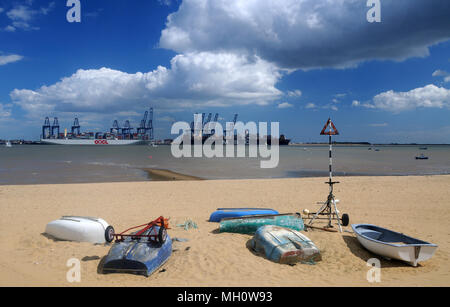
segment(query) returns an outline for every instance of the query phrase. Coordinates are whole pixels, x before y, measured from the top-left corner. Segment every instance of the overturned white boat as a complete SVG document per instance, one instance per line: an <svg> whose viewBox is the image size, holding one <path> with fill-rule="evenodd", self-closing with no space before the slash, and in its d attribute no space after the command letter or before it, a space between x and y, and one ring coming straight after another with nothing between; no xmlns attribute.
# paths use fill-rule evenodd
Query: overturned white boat
<svg viewBox="0 0 450 307"><path fill-rule="evenodd" d="M91 217L69 216L64 216L59 219L48 223L46 227L45 233L59 240L86 242L97 244L110 243L114 238L114 228L111 226L104 220L100 218Z"/></svg>

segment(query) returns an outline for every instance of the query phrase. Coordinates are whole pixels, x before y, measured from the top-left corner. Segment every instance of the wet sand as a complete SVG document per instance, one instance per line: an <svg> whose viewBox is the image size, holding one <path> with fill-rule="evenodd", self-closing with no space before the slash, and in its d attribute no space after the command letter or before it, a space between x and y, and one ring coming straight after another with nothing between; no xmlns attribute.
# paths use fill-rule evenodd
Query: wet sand
<svg viewBox="0 0 450 307"><path fill-rule="evenodd" d="M146 168L144 169L143 169L153 181L173 181L194 180L203 180L202 178L194 176L188 175L183 174L168 170L162 169L154 169Z"/></svg>
<svg viewBox="0 0 450 307"><path fill-rule="evenodd" d="M348 226L343 233L333 233L316 230L305 233L321 250L323 260L315 265L298 264L294 266L275 264L255 254L246 247L252 236L217 232L218 224L208 222L209 215L218 207L263 207L274 208L281 212L300 212L306 208L312 211L317 209L316 201L325 201L329 187L323 183L327 178L300 178L282 179L149 182L0 186L0 286L240 286L450 286L450 202L450 176L404 176L399 177L336 177L341 183L335 186L336 197L340 199L339 212L350 214L350 223L370 223L395 230L440 245L434 257L415 268L401 262L381 259L381 284L370 284L366 278L369 268L365 261L376 256L362 248ZM109 246L52 240L43 234L46 224L63 215L99 216L105 219L119 231L147 222L161 215L170 218L169 236L188 239L188 242L175 242L172 256L163 267L148 278L127 274L98 274L99 265L109 250ZM81 284L70 283L66 280L67 262L71 257L81 260ZM185 230L177 225L189 219L196 221L198 229Z"/></svg>

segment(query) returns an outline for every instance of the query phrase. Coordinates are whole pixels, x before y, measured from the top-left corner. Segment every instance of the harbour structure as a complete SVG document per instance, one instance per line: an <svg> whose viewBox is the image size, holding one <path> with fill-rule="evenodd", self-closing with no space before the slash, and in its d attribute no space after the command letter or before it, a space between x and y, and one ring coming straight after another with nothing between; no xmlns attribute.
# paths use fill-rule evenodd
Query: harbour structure
<svg viewBox="0 0 450 307"><path fill-rule="evenodd" d="M120 127L118 120L114 120L113 124L109 131L110 132L82 132L81 129L78 118L75 118L72 126L69 133L66 128L62 134L60 131L60 125L57 117L54 117L53 124L50 125L49 117L46 117L42 128L41 143L49 144L72 145L120 145L147 144L153 140L153 107L149 111L145 111L144 116L135 132L129 120L125 120L124 125Z"/></svg>
<svg viewBox="0 0 450 307"><path fill-rule="evenodd" d="M219 115L217 112L211 122L212 114L210 112L206 118L205 115L207 113L202 113L201 121L196 122L192 121L190 125L190 131L186 132L191 134L191 143L194 144L196 138L199 142L201 138L203 144L208 139L216 134L216 126L218 122ZM223 126L224 127L222 135L223 137L223 144L225 144L231 140L236 144L244 144L248 145L250 142L250 135L248 131L244 131L244 135L241 135L235 130L238 114L236 113L233 118L232 123L229 127ZM267 145L271 145L271 141L272 139L271 135L265 135L260 138L259 134L256 135L257 144L259 144L262 139ZM279 145L288 145L291 140L286 138L282 133L278 138ZM200 117L200 113L195 113L194 118ZM195 125L200 125L201 122L201 128Z"/></svg>

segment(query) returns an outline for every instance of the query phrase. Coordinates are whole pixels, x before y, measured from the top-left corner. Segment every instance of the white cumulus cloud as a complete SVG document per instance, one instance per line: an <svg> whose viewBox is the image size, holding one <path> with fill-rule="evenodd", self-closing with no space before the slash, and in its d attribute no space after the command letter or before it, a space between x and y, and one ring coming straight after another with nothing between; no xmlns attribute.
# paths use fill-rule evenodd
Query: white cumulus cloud
<svg viewBox="0 0 450 307"><path fill-rule="evenodd" d="M429 54L428 46L450 39L450 5L448 0L386 0L382 1L382 23L369 23L366 18L367 10L366 1L358 0L285 0L281 1L267 0L183 0L178 11L168 16L166 28L161 33L160 46L181 53L199 51L224 51L255 54L284 68L295 69L305 69L329 67L338 68L355 66L361 62L369 60L402 60L412 57L423 57Z"/></svg>
<svg viewBox="0 0 450 307"><path fill-rule="evenodd" d="M11 111L12 105L10 104L4 104L0 103L0 119L2 119L9 118L11 115Z"/></svg>
<svg viewBox="0 0 450 307"><path fill-rule="evenodd" d="M288 91L287 94L289 97L300 97L302 96L302 92L301 91L297 89L298 90Z"/></svg>
<svg viewBox="0 0 450 307"><path fill-rule="evenodd" d="M450 82L450 73L449 73L446 71L441 70L437 70L433 72L432 76L435 77L443 77L444 82Z"/></svg>
<svg viewBox="0 0 450 307"><path fill-rule="evenodd" d="M10 94L12 101L30 114L39 115L46 114L53 111L66 112L116 113L123 111L141 110L150 104L160 109L171 110L208 105L222 106L252 104L266 105L279 97L283 94L274 86L282 76L273 65L257 57L248 57L241 55L222 53L213 54L204 52L178 55L172 59L170 68L160 66L155 70L145 73L140 72L133 74L107 68L85 70L81 69L69 77L62 78L59 82L33 90L27 89L14 89Z"/></svg>
<svg viewBox="0 0 450 307"><path fill-rule="evenodd" d="M39 27L33 26L31 22L37 17L46 15L55 8L55 2L50 2L47 6L43 6L38 8L32 8L33 1L29 1L23 4L15 4L12 9L8 10L6 13L7 17L11 20L11 24L5 27L4 30L9 32L13 32L17 29L26 30L28 31L33 30L39 30Z"/></svg>
<svg viewBox="0 0 450 307"><path fill-rule="evenodd" d="M363 106L381 109L394 112L398 112L420 108L450 108L450 90L445 88L431 84L424 87L414 89L407 92L396 92L392 90L378 94L372 99L372 103Z"/></svg>
<svg viewBox="0 0 450 307"><path fill-rule="evenodd" d="M283 103L278 104L277 108L283 109L288 108L294 107L293 106L293 105L287 102L283 102Z"/></svg>
<svg viewBox="0 0 450 307"><path fill-rule="evenodd" d="M19 55L11 54L13 55L0 55L0 66L19 61L23 59L23 56Z"/></svg>

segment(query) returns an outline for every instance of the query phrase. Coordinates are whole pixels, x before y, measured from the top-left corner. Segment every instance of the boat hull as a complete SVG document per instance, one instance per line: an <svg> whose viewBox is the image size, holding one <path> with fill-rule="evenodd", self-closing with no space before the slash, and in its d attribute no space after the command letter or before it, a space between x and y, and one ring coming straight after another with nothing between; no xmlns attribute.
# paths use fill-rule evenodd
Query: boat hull
<svg viewBox="0 0 450 307"><path fill-rule="evenodd" d="M135 240L128 238L124 241L114 243L104 261L102 269L103 273L128 273L149 276L166 262L172 254L172 241L168 235L163 245L146 239Z"/></svg>
<svg viewBox="0 0 450 307"><path fill-rule="evenodd" d="M63 216L62 218L48 223L46 227L45 233L56 239L61 240L83 242L88 242L96 244L101 244L106 243L106 232L109 225L105 220L99 218L68 216Z"/></svg>
<svg viewBox="0 0 450 307"><path fill-rule="evenodd" d="M267 225L272 225L279 226L299 231L304 229L304 224L302 219L300 215L294 214L279 214L277 215L261 215L249 216L238 218L226 218L221 220L219 230L221 232L239 233L248 234L254 234L258 228Z"/></svg>
<svg viewBox="0 0 450 307"><path fill-rule="evenodd" d="M267 225L258 229L250 242L251 248L257 253L263 255L268 259L275 262L283 264L291 264L301 262L313 263L322 260L321 255L319 250L309 238L297 231L277 226Z"/></svg>
<svg viewBox="0 0 450 307"><path fill-rule="evenodd" d="M259 215L263 215L278 214L278 211L272 209L260 208L218 208L217 210L210 215L209 221L212 222L219 222L223 219L226 218L233 218L246 216Z"/></svg>
<svg viewBox="0 0 450 307"><path fill-rule="evenodd" d="M396 232L370 224L352 224L352 228L356 235L358 240L365 248L373 253L384 257L384 258L400 260L405 262L413 266L417 266L419 262L425 261L431 258L434 254L438 246L430 243L407 236L400 233Z"/></svg>

